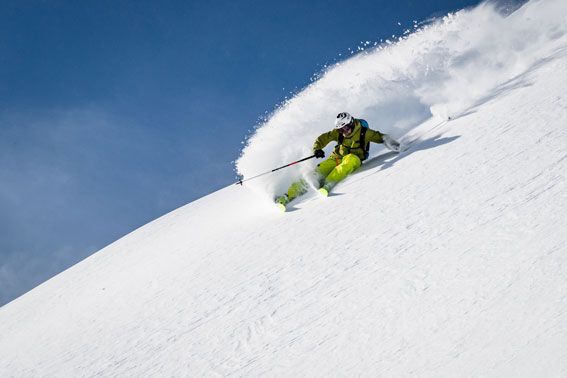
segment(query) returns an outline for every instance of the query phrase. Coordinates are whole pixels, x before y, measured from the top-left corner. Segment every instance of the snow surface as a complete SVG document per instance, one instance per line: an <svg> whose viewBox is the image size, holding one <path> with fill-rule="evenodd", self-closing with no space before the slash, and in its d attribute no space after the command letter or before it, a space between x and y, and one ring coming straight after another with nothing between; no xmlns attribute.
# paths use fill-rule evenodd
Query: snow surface
<svg viewBox="0 0 567 378"><path fill-rule="evenodd" d="M328 69L324 76L281 106L266 123L261 125L249 139L237 164L237 171L246 178L310 155L315 138L332 127L337 113L346 111L369 122L371 127L399 138L432 116L441 120L461 115L498 92L508 90L516 77L525 73L562 46L567 28L566 0L548 0L531 2L510 15L506 16L496 10L494 5L485 3L471 10L463 10L440 19L393 44L369 50ZM282 192L297 178L297 171L283 170L274 175L263 177L248 185L268 199ZM313 161L300 166L302 175L310 173L317 162ZM370 151L376 153L380 150L373 146ZM333 146L329 145L325 151L330 152Z"/></svg>
<svg viewBox="0 0 567 378"><path fill-rule="evenodd" d="M506 18L487 5L454 14L391 46L343 62L281 108L250 138L237 167L247 177L309 151L315 135L329 128L337 109L350 111L411 144L407 152L397 156L374 146L374 157L337 187L328 199L309 194L285 214L269 205L270 194L309 167L305 164L240 187L233 185L189 204L146 225L0 309L0 377L157 376L301 376L552 377L567 377L567 180L567 94L567 2L558 0L532 1ZM357 79L348 98L342 88ZM289 132L292 123L298 126L297 133ZM286 151L287 141L297 144ZM279 148L286 157L273 154Z"/></svg>

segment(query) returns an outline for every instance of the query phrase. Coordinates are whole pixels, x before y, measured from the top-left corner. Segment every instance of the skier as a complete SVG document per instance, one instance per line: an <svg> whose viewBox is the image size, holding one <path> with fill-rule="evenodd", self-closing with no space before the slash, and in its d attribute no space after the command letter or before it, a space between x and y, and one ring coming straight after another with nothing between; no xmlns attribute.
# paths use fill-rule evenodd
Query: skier
<svg viewBox="0 0 567 378"><path fill-rule="evenodd" d="M332 141L338 142L329 158L318 165L315 171L316 179L322 187L318 190L322 195L327 196L329 191L339 182L349 174L356 170L368 156L369 142L382 143L390 150L399 152L400 144L388 135L368 128L366 120L353 118L349 113L343 112L337 115L334 129L319 136L314 143L313 150L316 158L325 158L323 148ZM305 180L302 179L293 183L285 194L276 198L276 204L285 210L285 205L298 196L305 193L309 186Z"/></svg>

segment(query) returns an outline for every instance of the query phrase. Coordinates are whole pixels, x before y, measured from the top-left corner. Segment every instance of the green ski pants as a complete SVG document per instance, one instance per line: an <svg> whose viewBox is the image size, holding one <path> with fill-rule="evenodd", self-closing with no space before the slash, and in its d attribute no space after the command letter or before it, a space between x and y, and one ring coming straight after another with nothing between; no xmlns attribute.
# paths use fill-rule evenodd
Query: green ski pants
<svg viewBox="0 0 567 378"><path fill-rule="evenodd" d="M315 171L319 178L325 178L325 184L330 183L335 184L341 181L349 174L358 169L361 165L361 160L355 154L349 154L340 159L330 158L319 164ZM293 183L288 190L287 194L289 199L290 200L306 192L308 188L308 184L302 179Z"/></svg>

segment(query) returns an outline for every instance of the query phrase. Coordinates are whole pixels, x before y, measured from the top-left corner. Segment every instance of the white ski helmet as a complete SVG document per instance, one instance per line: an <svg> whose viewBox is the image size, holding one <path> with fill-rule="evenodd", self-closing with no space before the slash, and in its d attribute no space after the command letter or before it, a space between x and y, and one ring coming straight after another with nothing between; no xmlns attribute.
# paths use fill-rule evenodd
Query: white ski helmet
<svg viewBox="0 0 567 378"><path fill-rule="evenodd" d="M336 129L340 129L346 126L352 126L354 122L354 118L348 113L347 112L343 112L338 114L336 119L335 122L335 127Z"/></svg>

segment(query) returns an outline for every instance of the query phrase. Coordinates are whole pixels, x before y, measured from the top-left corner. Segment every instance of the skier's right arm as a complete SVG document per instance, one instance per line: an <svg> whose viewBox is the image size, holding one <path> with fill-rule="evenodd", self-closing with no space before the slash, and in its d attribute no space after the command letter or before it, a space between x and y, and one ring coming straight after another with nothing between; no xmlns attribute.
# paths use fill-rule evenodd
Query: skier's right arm
<svg viewBox="0 0 567 378"><path fill-rule="evenodd" d="M313 151L320 150L321 150L328 144L332 141L337 141L338 143L339 136L339 132L337 129L333 129L333 130L322 134L317 138L315 142L313 147Z"/></svg>

